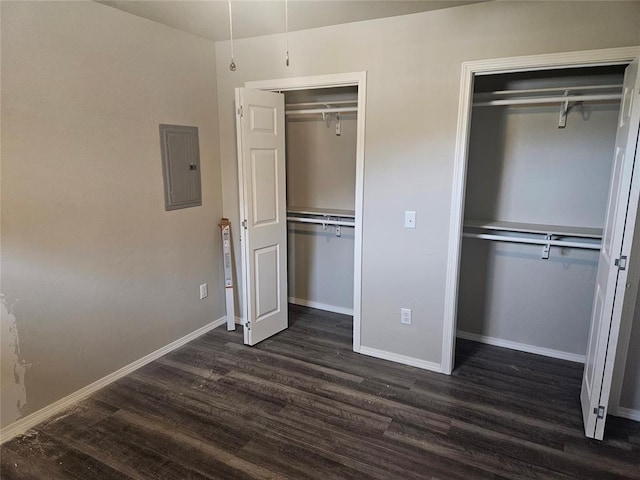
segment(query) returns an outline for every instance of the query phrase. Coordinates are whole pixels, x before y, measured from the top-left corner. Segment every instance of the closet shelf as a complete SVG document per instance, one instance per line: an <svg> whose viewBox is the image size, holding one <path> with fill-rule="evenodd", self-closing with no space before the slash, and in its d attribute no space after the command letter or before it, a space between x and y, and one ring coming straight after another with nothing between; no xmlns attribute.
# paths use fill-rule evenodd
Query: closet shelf
<svg viewBox="0 0 640 480"><path fill-rule="evenodd" d="M598 239L602 239L602 228L596 228L539 224L486 220L466 220L463 226L473 228L497 231L505 231L521 233L541 234L568 237L576 237Z"/></svg>
<svg viewBox="0 0 640 480"><path fill-rule="evenodd" d="M311 215L328 216L348 218L355 218L355 210L335 209L324 209L309 207L289 207L287 210L287 214L302 215Z"/></svg>
<svg viewBox="0 0 640 480"><path fill-rule="evenodd" d="M341 236L341 227L355 227L355 213L353 210L331 209L322 209L306 207L290 207L287 211L287 222L315 224L321 225L325 228L330 225L336 227L336 236Z"/></svg>
<svg viewBox="0 0 640 480"><path fill-rule="evenodd" d="M504 90L482 93L478 93L474 95L474 106L497 106L516 105L549 104L572 102L619 102L621 98L622 85L597 85L593 86L561 87L534 89L510 90Z"/></svg>
<svg viewBox="0 0 640 480"><path fill-rule="evenodd" d="M285 105L285 115L310 115L317 114L340 113L352 113L358 111L357 100L351 101L342 101L320 102L293 103Z"/></svg>
<svg viewBox="0 0 640 480"><path fill-rule="evenodd" d="M463 237L495 241L539 245L544 246L542 258L548 258L550 246L600 250L603 229L582 227L549 225L512 222L476 220L466 220L464 224Z"/></svg>

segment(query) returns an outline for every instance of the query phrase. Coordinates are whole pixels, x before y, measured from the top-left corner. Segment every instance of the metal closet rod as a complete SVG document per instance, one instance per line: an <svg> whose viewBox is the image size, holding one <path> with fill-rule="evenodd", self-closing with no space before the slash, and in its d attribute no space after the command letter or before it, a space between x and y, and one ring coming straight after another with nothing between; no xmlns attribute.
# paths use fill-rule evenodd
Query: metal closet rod
<svg viewBox="0 0 640 480"><path fill-rule="evenodd" d="M285 107L299 107L320 106L341 105L347 105L356 104L358 103L357 99L352 101L339 101L317 102L293 103L286 104Z"/></svg>
<svg viewBox="0 0 640 480"><path fill-rule="evenodd" d="M617 89L621 91L623 86L622 84L610 84L608 85L576 86L572 87L553 87L533 89L503 90L488 92L479 92L475 95L480 98L501 95L518 95L540 93L563 92L569 92L591 90L610 90Z"/></svg>
<svg viewBox="0 0 640 480"><path fill-rule="evenodd" d="M320 108L295 110L285 110L285 115L300 115L311 114L334 113L342 113L357 112L359 108L355 107L331 107L327 108Z"/></svg>
<svg viewBox="0 0 640 480"><path fill-rule="evenodd" d="M598 243L591 243L572 241L545 239L538 239L500 235L477 233L463 233L463 237L468 238L474 238L488 240L500 241L513 243L534 244L534 245L566 247L600 250L602 244Z"/></svg>
<svg viewBox="0 0 640 480"><path fill-rule="evenodd" d="M592 95L576 95L545 97L517 98L507 99L503 99L475 102L474 101L473 106L490 106L513 105L540 104L589 101L619 101L623 95L619 94L594 94Z"/></svg>
<svg viewBox="0 0 640 480"><path fill-rule="evenodd" d="M300 217L293 217L287 216L287 221L301 223L305 223L325 225L334 225L339 226L354 227L355 225L353 221L349 222L350 221L337 220L323 219Z"/></svg>

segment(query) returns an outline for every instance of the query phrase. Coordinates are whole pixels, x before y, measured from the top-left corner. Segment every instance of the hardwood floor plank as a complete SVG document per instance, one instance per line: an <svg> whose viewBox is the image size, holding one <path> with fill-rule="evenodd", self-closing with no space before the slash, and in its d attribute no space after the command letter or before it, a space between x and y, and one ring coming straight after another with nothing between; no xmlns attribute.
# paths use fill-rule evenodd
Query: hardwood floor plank
<svg viewBox="0 0 640 480"><path fill-rule="evenodd" d="M448 460L432 456L426 456L421 452L419 457L407 453L404 448L395 448L386 441L384 436L373 435L365 438L353 431L337 429L311 416L304 415L290 416L283 414L275 418L260 417L263 428L275 433L286 432L286 438L291 442L313 445L317 450L339 462L344 463L363 471L367 478L390 478L417 479L424 478L427 473L429 477L439 473L448 478L468 479L471 474L476 478L491 478L491 475L485 475L479 470L470 467L458 468ZM460 473L459 478L455 472Z"/></svg>
<svg viewBox="0 0 640 480"><path fill-rule="evenodd" d="M4 480L30 480L39 479L64 480L68 478L64 473L52 467L50 458L44 455L32 455L28 452L22 452L19 448L15 453L12 446L7 446L2 448L0 456L0 477Z"/></svg>
<svg viewBox="0 0 640 480"><path fill-rule="evenodd" d="M100 431L115 437L125 436L128 442L132 442L137 445L159 453L165 458L182 466L186 469L192 469L205 476L215 478L225 478L242 480L247 479L263 479L280 478L252 463L242 460L232 453L213 445L202 438L188 435L174 429L173 426L157 419L152 420L120 409L109 421L101 423L98 427Z"/></svg>
<svg viewBox="0 0 640 480"><path fill-rule="evenodd" d="M399 422L393 422L385 434L386 437L402 444L411 445L430 453L441 456L457 463L481 469L488 473L499 475L511 479L567 479L572 477L530 463L519 461L477 445L470 445L464 438L454 437L436 432L426 430Z"/></svg>
<svg viewBox="0 0 640 480"><path fill-rule="evenodd" d="M602 458L591 456L574 455L567 452L546 448L538 444L506 435L468 423L454 421L450 432L452 437L463 438L468 443L481 446L497 453L531 464L539 465L562 474L578 476L580 478L595 478L606 480L636 478L639 473L637 467L622 461L616 461L615 464L605 465Z"/></svg>
<svg viewBox="0 0 640 480"><path fill-rule="evenodd" d="M17 442L12 442L6 447L30 463L38 463L42 465L42 458L49 458L45 476L39 478L65 478L81 480L98 480L106 478L117 480L126 480L133 478L118 469L113 467L96 456L86 451L83 444L80 449L74 444L51 436L43 432L35 431L30 435L22 438Z"/></svg>

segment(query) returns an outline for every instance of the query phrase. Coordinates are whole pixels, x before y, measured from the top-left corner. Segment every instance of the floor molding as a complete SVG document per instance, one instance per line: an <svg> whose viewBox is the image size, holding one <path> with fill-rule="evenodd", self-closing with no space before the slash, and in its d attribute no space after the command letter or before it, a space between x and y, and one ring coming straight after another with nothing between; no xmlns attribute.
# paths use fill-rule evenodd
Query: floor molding
<svg viewBox="0 0 640 480"><path fill-rule="evenodd" d="M612 415L623 418L635 421L640 422L640 410L631 409L622 407L617 407L612 414Z"/></svg>
<svg viewBox="0 0 640 480"><path fill-rule="evenodd" d="M297 305L309 307L331 312L336 313L353 316L354 314L353 309L326 304L292 297L289 297L287 302Z"/></svg>
<svg viewBox="0 0 640 480"><path fill-rule="evenodd" d="M456 336L463 339L474 341L491 345L540 355L585 364L585 355L581 355L552 349L525 344L468 332L458 330Z"/></svg>
<svg viewBox="0 0 640 480"><path fill-rule="evenodd" d="M415 367L440 373L441 372L441 368L440 364L431 362L386 351L363 346L361 345L359 353L369 356L390 361Z"/></svg>
<svg viewBox="0 0 640 480"><path fill-rule="evenodd" d="M98 390L172 351L216 328L226 324L226 316L225 316L198 329L139 359L55 402L5 427L0 430L0 444L24 433L31 428L53 416Z"/></svg>

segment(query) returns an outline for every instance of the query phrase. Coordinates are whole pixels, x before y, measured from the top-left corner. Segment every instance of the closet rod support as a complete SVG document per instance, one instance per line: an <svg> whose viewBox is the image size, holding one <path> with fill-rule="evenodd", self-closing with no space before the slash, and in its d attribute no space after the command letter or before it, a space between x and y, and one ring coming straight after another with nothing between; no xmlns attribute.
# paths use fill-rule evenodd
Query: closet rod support
<svg viewBox="0 0 640 480"><path fill-rule="evenodd" d="M565 100L561 103L560 110L558 128L565 128L566 126L567 117L569 109L569 102L568 98L569 94L568 90L564 92Z"/></svg>
<svg viewBox="0 0 640 480"><path fill-rule="evenodd" d="M550 250L551 246L548 242L547 244L543 246L543 249L541 258L544 259L549 259ZM548 234L544 236L546 240L552 240L552 235Z"/></svg>

